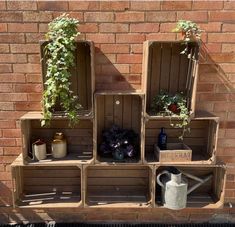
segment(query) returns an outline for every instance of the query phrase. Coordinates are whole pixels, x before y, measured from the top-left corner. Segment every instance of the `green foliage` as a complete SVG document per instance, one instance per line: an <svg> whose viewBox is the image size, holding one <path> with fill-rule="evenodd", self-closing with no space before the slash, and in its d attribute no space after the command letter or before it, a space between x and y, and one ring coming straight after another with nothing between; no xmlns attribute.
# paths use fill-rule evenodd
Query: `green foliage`
<svg viewBox="0 0 235 227"><path fill-rule="evenodd" d="M74 51L76 47L75 38L79 33L77 30L77 25L79 21L73 18L69 18L67 14L63 14L52 21L49 25L49 30L46 36L49 40L48 44L45 47L45 53L47 57L47 65L46 80L45 84L46 86L45 90L43 94L43 110L44 118L41 125L49 124L53 114L54 108L58 102L65 112L70 121L70 125L75 125L78 121L78 117L77 113L81 106L78 102L78 97L74 95L70 88L70 81L71 74L69 70L74 64L75 57L74 55Z"/></svg>
<svg viewBox="0 0 235 227"><path fill-rule="evenodd" d="M186 98L183 94L184 93L177 93L174 95L169 94L165 91L161 90L159 94L154 97L151 107L154 114L157 114L170 117L170 125L175 128L182 128L182 133L179 137L179 139L183 140L183 137L186 131L190 131L190 127L189 129L188 126L190 122L190 115L187 107L187 103ZM172 122L172 117L177 117L179 120L179 122L175 123Z"/></svg>

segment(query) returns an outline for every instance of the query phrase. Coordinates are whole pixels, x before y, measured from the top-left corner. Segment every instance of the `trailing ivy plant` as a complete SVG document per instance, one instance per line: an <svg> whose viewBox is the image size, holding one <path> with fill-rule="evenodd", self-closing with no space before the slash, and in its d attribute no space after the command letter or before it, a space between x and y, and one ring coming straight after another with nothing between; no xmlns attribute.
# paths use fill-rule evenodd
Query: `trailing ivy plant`
<svg viewBox="0 0 235 227"><path fill-rule="evenodd" d="M54 110L56 104L60 104L63 110L70 121L70 126L72 126L78 122L78 110L82 108L78 101L78 97L70 90L70 80L71 74L69 70L74 64L75 59L74 52L76 46L75 39L79 33L77 30L77 26L79 21L73 18L69 18L67 14L63 14L52 21L49 25L49 30L46 36L49 41L45 48L45 55L47 58L46 62L47 66L45 88L43 95L43 112L44 118L41 123L44 125L48 125L53 115Z"/></svg>
<svg viewBox="0 0 235 227"><path fill-rule="evenodd" d="M154 97L151 107L154 114L156 114L170 117L170 125L175 128L182 128L182 133L179 137L180 140L183 140L184 135L186 131L190 131L190 129L188 126L190 122L190 115L187 107L187 103L186 98L183 94L184 93L177 93L174 95L169 94L165 91L161 90L159 94ZM180 120L176 123L172 123L172 117L176 117Z"/></svg>

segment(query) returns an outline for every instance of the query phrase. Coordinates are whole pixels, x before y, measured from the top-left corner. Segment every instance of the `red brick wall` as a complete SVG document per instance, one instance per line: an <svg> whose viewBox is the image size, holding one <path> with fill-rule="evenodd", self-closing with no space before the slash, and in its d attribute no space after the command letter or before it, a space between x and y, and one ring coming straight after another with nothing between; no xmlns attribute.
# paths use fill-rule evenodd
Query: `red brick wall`
<svg viewBox="0 0 235 227"><path fill-rule="evenodd" d="M197 108L213 112L221 118L221 124L219 132L218 151L219 158L228 164L228 173L226 185L226 201L235 202L235 96L224 84L234 87L235 81L235 27L234 23L235 17L235 1L178 1L172 2L148 1L142 2L138 1L102 2L95 1L67 2L28 2L0 1L0 120L0 207L10 204L11 177L9 165L21 151L21 144L19 124L18 118L27 111L41 110L40 104L42 88L40 70L39 47L38 40L43 39L47 28L47 23L62 13L69 12L71 16L80 20L81 24L79 28L81 34L80 38L94 40L96 48L96 89L108 88L117 89L133 88L138 90L141 86L142 42L149 39L158 40L177 40L177 34L170 32L178 19L188 19L197 22L204 30L203 39L209 51L209 55L226 74L225 79L221 79L225 76L219 73L208 60L200 64L197 102ZM192 221L202 221L216 215L214 211L207 211L211 215L205 215L204 211L190 210L186 212L158 211L146 211L141 213L136 210L131 210L124 215L114 212L86 213L68 209L62 212L70 213L71 220L101 220L122 219L139 221L143 220L172 221L177 220L181 222ZM19 211L12 212L11 208L1 208L0 221L41 220L49 220L60 217L61 213L53 211L38 210L29 212ZM224 217L231 216L234 212L225 210L215 211Z"/></svg>

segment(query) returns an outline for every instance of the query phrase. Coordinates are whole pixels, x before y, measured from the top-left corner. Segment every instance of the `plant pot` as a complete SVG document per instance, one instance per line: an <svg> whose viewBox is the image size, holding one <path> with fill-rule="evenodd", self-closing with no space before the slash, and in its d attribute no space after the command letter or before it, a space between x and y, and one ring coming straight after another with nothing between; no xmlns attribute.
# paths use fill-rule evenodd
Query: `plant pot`
<svg viewBox="0 0 235 227"><path fill-rule="evenodd" d="M180 109L179 109L177 104L171 104L170 106L169 104L168 110L169 110L174 113L177 114L180 112Z"/></svg>

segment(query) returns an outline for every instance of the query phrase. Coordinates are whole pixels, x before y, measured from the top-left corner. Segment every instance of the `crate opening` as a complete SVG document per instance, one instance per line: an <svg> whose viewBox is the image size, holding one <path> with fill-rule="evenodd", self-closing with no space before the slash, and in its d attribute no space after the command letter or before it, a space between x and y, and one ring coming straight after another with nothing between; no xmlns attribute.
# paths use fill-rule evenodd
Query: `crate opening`
<svg viewBox="0 0 235 227"><path fill-rule="evenodd" d="M185 44L181 42L152 42L148 46L148 57L147 55L148 62L146 62L147 66L146 96L147 94L146 112L150 115L157 115L157 113L153 111L151 106L155 96L159 94L162 91L166 92L169 94L174 95L177 93L183 93L186 99L189 112L194 111L194 104L192 103L193 95L195 92L195 88L194 84L196 83L197 64L199 48L198 44L195 42L191 42L188 47L189 50L187 54L180 53L185 49ZM157 112L161 110L159 109Z"/></svg>
<svg viewBox="0 0 235 227"><path fill-rule="evenodd" d="M79 103L84 107L79 112L79 114L87 114L92 112L92 92L93 87L92 82L92 67L94 67L92 61L92 50L93 46L90 42L86 41L76 41L76 48L74 53L75 57L75 65L70 69L71 77L71 82L70 89L75 93L73 94L78 96ZM45 47L49 41L46 41L41 44L42 71L43 81L45 84L46 78L46 74L47 66L46 62L48 57L45 54ZM63 114L63 109L60 105L58 100L55 106L55 114ZM44 88L46 86L44 83Z"/></svg>
<svg viewBox="0 0 235 227"><path fill-rule="evenodd" d="M61 161L90 161L93 157L93 122L89 119L80 119L79 123L73 128L68 127L68 120L52 120L49 127L41 127L41 123L39 119L37 120L22 120L23 135L24 141L24 146L23 146L25 161L31 163L55 163ZM53 158L51 154L52 148L52 143L54 136L58 132L62 132L67 142L67 155L63 158L59 159ZM47 156L46 159L40 160L39 162L32 159L32 144L39 139L46 143Z"/></svg>
<svg viewBox="0 0 235 227"><path fill-rule="evenodd" d="M193 191L187 195L187 203L186 207L206 208L218 208L223 206L223 198L222 194L224 189L224 185L225 169L222 167L214 167L216 166L208 167L210 166L204 167L196 167L175 166L182 174L182 178L184 182L187 182L188 186L187 188L188 190L193 186L199 182L186 176L186 174L189 174L204 180L208 177L208 180ZM155 201L157 206L163 206L162 195L162 188L156 182L156 192ZM169 171L171 167L166 167L160 166L156 171L156 178L158 174L165 170ZM169 180L167 178L166 182Z"/></svg>
<svg viewBox="0 0 235 227"><path fill-rule="evenodd" d="M27 166L14 167L18 169L18 174L19 178L16 179L18 187L16 191L17 191L20 197L16 198L17 206L44 206L53 207L62 206L68 204L76 206L81 202L81 172L80 168L67 166L61 167L46 167L39 166L35 167Z"/></svg>
<svg viewBox="0 0 235 227"><path fill-rule="evenodd" d="M104 166L88 167L87 172L87 182L86 189L87 187L86 204L89 206L119 206L123 207L128 206L144 207L149 206L151 198L150 193L152 172L150 168L141 166L141 167L114 166L110 167Z"/></svg>
<svg viewBox="0 0 235 227"><path fill-rule="evenodd" d="M105 95L96 95L96 118L97 140L97 160L100 162L139 162L141 149L140 148L141 143L140 140L141 135L142 99L139 95ZM127 154L130 150L132 153L131 155ZM118 129L113 131L113 128Z"/></svg>
<svg viewBox="0 0 235 227"><path fill-rule="evenodd" d="M217 124L219 124L214 120L191 120L189 127L190 127L190 132L186 132L183 138L183 141L180 140L179 137L182 133L182 129L174 128L170 125L170 119L164 120L165 119L154 120L152 119L146 122L145 131L145 160L148 162L159 162L158 156L156 156L155 147L158 142L158 136L162 127L164 127L167 135L167 143L181 144L183 143L188 146L191 151L192 155L191 161L200 162L206 161L210 162L214 161L216 141Z"/></svg>

